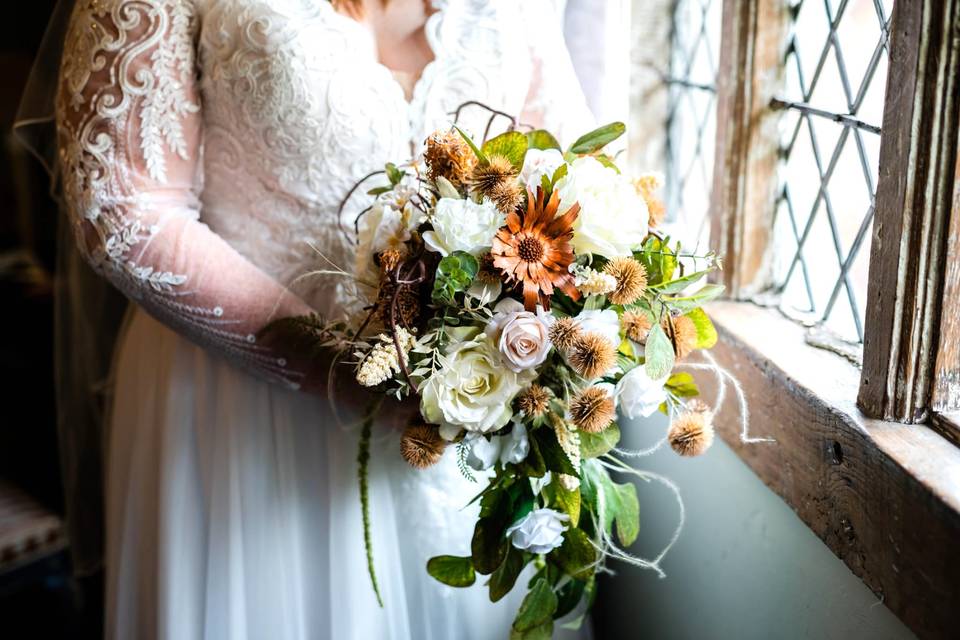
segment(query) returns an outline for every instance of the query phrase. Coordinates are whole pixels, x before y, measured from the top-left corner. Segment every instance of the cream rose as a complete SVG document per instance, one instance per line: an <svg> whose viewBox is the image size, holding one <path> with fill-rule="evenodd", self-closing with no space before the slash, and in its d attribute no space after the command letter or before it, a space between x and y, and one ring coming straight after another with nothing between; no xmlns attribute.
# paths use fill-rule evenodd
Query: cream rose
<svg viewBox="0 0 960 640"><path fill-rule="evenodd" d="M641 365L633 368L624 375L616 385L615 396L619 407L628 418L647 417L653 414L667 398L664 386L666 379L653 380L647 375L645 367Z"/></svg>
<svg viewBox="0 0 960 640"><path fill-rule="evenodd" d="M542 364L548 356L551 346L548 336L548 326L535 314L524 310L523 304L511 298L507 298L498 303L494 309L495 315L486 327L486 334L496 343L505 365L515 372L530 370Z"/></svg>
<svg viewBox="0 0 960 640"><path fill-rule="evenodd" d="M633 249L640 246L648 233L649 213L645 202L628 179L592 157L585 156L570 163L567 174L557 182L556 189L561 201L561 213L577 202L580 206L580 213L573 226L574 232L572 243L577 254L593 253L609 258L631 255Z"/></svg>
<svg viewBox="0 0 960 640"><path fill-rule="evenodd" d="M424 233L423 238L427 247L445 256L459 250L478 256L491 247L494 235L505 222L505 217L491 201L485 200L479 204L468 199L440 198L430 219L433 229Z"/></svg>
<svg viewBox="0 0 960 640"><path fill-rule="evenodd" d="M595 309L591 310L583 310L575 317L581 329L586 332L598 332L608 339L616 350L621 345L620 331L621 330L619 317L615 311L611 309L600 310Z"/></svg>
<svg viewBox="0 0 960 640"><path fill-rule="evenodd" d="M444 366L423 385L421 396L421 413L428 422L440 425L440 434L450 441L464 429L471 432L489 433L504 427L512 416L511 402L520 390L532 381L534 373L517 373L502 365L500 353L491 339L477 328L460 327L449 331L452 341L444 356Z"/></svg>

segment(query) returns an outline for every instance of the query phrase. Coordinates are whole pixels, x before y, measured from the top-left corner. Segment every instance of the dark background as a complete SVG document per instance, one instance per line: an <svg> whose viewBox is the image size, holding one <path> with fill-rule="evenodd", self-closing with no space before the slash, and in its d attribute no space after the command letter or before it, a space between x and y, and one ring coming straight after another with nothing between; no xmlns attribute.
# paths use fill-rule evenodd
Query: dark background
<svg viewBox="0 0 960 640"><path fill-rule="evenodd" d="M3 143L0 161L0 380L2 407L0 411L0 638L99 638L102 604L100 577L78 581L72 579L62 532L56 523L63 509L58 463L53 386L53 325L52 275L54 266L56 227L56 209L48 195L48 179L40 164L14 140L11 131L22 91L55 2L54 0L18 1L0 25L0 131ZM40 538L23 532L44 531Z"/></svg>

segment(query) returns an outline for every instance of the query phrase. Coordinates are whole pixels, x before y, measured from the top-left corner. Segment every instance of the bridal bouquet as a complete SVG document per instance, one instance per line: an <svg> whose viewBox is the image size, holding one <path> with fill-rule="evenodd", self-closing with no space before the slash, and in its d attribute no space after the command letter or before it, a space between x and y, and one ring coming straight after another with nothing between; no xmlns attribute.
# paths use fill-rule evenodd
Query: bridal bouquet
<svg viewBox="0 0 960 640"><path fill-rule="evenodd" d="M618 414L631 419L661 411L672 417L666 440L682 456L698 455L711 445L713 435L711 410L696 399L698 388L690 373L673 370L691 351L713 347L718 335L701 305L721 294L722 286L701 283L719 264L714 254L693 255L655 230L664 213L655 175L630 180L602 150L625 132L623 123L613 123L584 135L565 151L548 131L510 131L478 144L457 127L431 135L418 162L385 168L389 184L369 191L376 201L356 220L359 243L355 279L370 286L369 315L352 336L356 381L396 398L417 397L420 407L402 435L400 454L418 470L436 464L451 446L463 476L482 483L470 556L434 556L425 567L431 576L448 585L466 588L485 575L490 599L496 602L512 590L528 564L527 593L514 622L514 638L550 637L554 621L593 599L596 575L610 558L633 559L624 549L638 537L639 507L635 485L615 482L610 473L632 470L618 456ZM361 447L361 490L367 454Z"/></svg>

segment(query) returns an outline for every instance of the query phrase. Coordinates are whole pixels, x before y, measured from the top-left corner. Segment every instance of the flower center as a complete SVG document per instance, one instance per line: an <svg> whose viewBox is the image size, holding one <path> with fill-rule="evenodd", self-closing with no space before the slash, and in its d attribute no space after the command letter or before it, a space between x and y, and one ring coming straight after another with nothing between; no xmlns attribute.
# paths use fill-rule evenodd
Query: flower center
<svg viewBox="0 0 960 640"><path fill-rule="evenodd" d="M518 243L518 254L521 259L526 262L539 262L544 254L544 247L542 242L538 239L530 236L526 236Z"/></svg>

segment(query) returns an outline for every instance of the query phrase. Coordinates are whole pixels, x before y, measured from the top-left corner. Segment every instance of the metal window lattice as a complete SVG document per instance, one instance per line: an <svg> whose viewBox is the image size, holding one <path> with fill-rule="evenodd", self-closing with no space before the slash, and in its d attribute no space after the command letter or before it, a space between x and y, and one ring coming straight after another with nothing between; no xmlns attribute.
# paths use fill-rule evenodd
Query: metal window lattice
<svg viewBox="0 0 960 640"><path fill-rule="evenodd" d="M665 79L668 89L666 157L666 191L669 216L666 230L689 246L705 242L708 231L706 217L712 181L716 117L716 76L719 53L722 0L675 0L671 24L671 54L670 69Z"/></svg>
<svg viewBox="0 0 960 640"><path fill-rule="evenodd" d="M784 110L781 150L780 186L774 226L774 283L782 309L811 325L822 325L841 337L862 343L871 225L874 212L885 77L888 52L891 0L800 0L791 5L793 25L786 58L786 86L784 95L773 104Z"/></svg>

